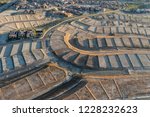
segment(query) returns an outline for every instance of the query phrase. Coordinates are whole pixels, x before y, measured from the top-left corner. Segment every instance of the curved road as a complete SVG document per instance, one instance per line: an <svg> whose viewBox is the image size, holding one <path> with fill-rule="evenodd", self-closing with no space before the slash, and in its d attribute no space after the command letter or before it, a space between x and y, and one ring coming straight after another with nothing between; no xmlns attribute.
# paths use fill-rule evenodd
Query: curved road
<svg viewBox="0 0 150 117"><path fill-rule="evenodd" d="M42 39L46 38L46 37L50 32L51 30L65 23L75 20L82 18L85 18L86 17L99 15L102 14L100 15L112 13L116 13L119 11L117 10L113 11L107 11L103 13L97 14L90 14L79 16L77 16L65 19L61 22L54 26L49 28L50 29L46 30L41 38Z"/></svg>
<svg viewBox="0 0 150 117"><path fill-rule="evenodd" d="M87 55L96 56L113 55L118 54L136 54L134 53L138 54L136 53L140 54L147 53L145 54L149 53L149 49L144 49L140 50L142 49L138 49L126 50L128 49L124 50L100 50L94 51L82 50L77 48L70 44L69 39L70 41L70 35L71 34L67 33L66 34L64 37L64 41L65 43L68 47L69 48L74 51L78 53L86 55L85 54Z"/></svg>

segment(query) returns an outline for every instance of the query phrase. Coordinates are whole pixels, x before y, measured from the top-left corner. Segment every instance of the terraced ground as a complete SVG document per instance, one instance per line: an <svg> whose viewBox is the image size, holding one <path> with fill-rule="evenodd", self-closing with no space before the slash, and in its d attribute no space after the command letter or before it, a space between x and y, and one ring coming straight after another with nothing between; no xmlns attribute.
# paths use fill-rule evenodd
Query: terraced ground
<svg viewBox="0 0 150 117"><path fill-rule="evenodd" d="M67 63L72 65L80 69L81 77L85 78L88 82L85 86L69 96L68 98L66 95L65 99L135 99L145 97L149 95L149 89L150 65L150 30L149 19L145 20L141 20L124 14L109 14L105 15L102 15L83 18L61 26L56 29L52 34L50 41L51 51L60 59Z"/></svg>
<svg viewBox="0 0 150 117"><path fill-rule="evenodd" d="M127 99L142 99L149 98L150 88L149 89L149 84L150 82L149 77L144 78L140 77L138 78L122 79L122 77L121 77L118 79L98 79L88 79L88 83L82 88L68 96L62 98L65 100L109 100L120 99L118 100Z"/></svg>
<svg viewBox="0 0 150 117"><path fill-rule="evenodd" d="M47 32L48 38L26 41L21 41L10 43L0 46L0 99L81 99L79 100L88 99L149 99L150 95L150 86L149 88L150 80L150 28L149 19L143 18L141 19L136 16L131 16L124 14L119 14L115 13L113 14L106 14L86 17L66 23L64 23L54 29Z"/></svg>
<svg viewBox="0 0 150 117"><path fill-rule="evenodd" d="M26 76L26 77L15 82L1 88L0 89L0 99L7 99L5 100L12 99L10 100L15 99L33 99L38 96L44 93L60 84L66 80L66 72L62 69L58 67L55 65L49 64L51 65L49 65L41 70L29 76Z"/></svg>
<svg viewBox="0 0 150 117"><path fill-rule="evenodd" d="M5 16L1 15L2 17L0 19L0 27L1 25L0 30L0 34L6 33L13 30L26 29L34 28L38 26L40 26L44 24L48 24L46 23L50 22L50 20L48 21L42 18L38 15L34 14L36 15L30 15L26 14L28 15L15 15L9 16L3 15Z"/></svg>
<svg viewBox="0 0 150 117"><path fill-rule="evenodd" d="M150 66L150 55L149 51L150 47L150 42L149 38L150 34L150 29L149 29L146 24L146 27L142 26L138 27L136 21L131 24L136 26L129 26L125 23L130 21L126 20L125 21L119 18L122 16L115 16L119 19L118 20L114 18L114 21L112 21L111 26L108 22L110 21L108 16L101 16L105 19L100 19L100 17L93 18L87 18L64 25L60 27L53 33L50 41L52 50L53 50L56 55L66 61L76 65L80 67L101 70L120 70L124 69L133 70L149 70ZM103 21L105 21L105 26L103 26ZM88 24L85 24L86 21L88 21ZM112 24L115 22L117 24ZM91 31L91 27L93 28ZM143 23L140 24L143 25Z"/></svg>
<svg viewBox="0 0 150 117"><path fill-rule="evenodd" d="M24 41L18 42L2 45L0 47L0 82L1 86L3 83L2 81L7 79L12 76L14 77L20 75L18 74L24 73L33 69L40 64L46 62L48 58L45 52L44 50L43 52L44 47L43 46L46 41L38 40L34 40L36 41Z"/></svg>

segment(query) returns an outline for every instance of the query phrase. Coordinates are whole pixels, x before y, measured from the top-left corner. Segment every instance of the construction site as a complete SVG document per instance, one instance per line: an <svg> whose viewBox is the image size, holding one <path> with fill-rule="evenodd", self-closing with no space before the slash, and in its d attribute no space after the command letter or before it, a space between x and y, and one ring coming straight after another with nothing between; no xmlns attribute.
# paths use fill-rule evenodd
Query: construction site
<svg viewBox="0 0 150 117"><path fill-rule="evenodd" d="M109 100L150 99L150 24L150 15L143 15L129 14L122 12L118 9L113 10L107 8L98 13L86 14L80 15L78 16L73 14L69 17L62 19L43 16L36 13L31 15L32 14L7 15L7 10L0 13L0 37L0 99L3 100ZM40 29L44 30L41 36L25 39L10 41L7 42L7 34L15 30ZM11 37L16 38L13 32Z"/></svg>

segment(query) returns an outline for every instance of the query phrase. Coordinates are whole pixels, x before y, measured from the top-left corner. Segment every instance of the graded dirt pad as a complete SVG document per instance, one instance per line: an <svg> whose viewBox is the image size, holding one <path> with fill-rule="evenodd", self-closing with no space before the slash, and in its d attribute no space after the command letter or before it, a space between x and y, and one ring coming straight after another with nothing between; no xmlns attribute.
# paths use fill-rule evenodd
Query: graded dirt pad
<svg viewBox="0 0 150 117"><path fill-rule="evenodd" d="M1 88L0 89L0 99L32 99L36 97L45 93L53 88L57 85L63 83L66 79L66 71L65 71L57 66L58 65L51 64L50 65L39 71L31 75L21 79L22 80L19 80Z"/></svg>
<svg viewBox="0 0 150 117"><path fill-rule="evenodd" d="M139 78L133 77L135 78L122 79L121 77L117 79L97 79L91 78L93 79L87 79L88 82L87 85L75 92L71 95L64 98L62 98L66 100L71 99L77 99L82 100L87 99L89 100L94 99L103 100L111 99L109 100L118 99L144 99L148 97L149 97L150 90L149 85L150 81L149 77L150 75L147 77L137 77Z"/></svg>
<svg viewBox="0 0 150 117"><path fill-rule="evenodd" d="M3 77L7 76L4 74L8 73L8 74L13 71L14 71L17 75L18 71L16 71L26 67L27 69L29 65L37 64L39 62L44 61L47 55L46 56L45 51L42 50L43 47L39 45L41 45L47 42L39 40L33 42L29 40L30 41L26 41L9 44L1 45L0 50L0 76L3 76ZM0 80L4 79L1 77L0 78Z"/></svg>
<svg viewBox="0 0 150 117"><path fill-rule="evenodd" d="M20 79L13 80L13 83L9 82L0 88L0 99L68 99L91 100L111 99L109 100L118 99L145 99L150 97L150 91L149 87L150 81L150 39L148 23L149 19L145 20L140 20L138 21L136 16L132 16L120 13L111 13L109 14L105 14L77 19L68 23L64 23L49 31L44 35L47 39L44 38L42 41L26 42L15 44L9 44L0 47L0 73L3 74L8 73L7 77L9 77L9 71L17 70L21 68L26 68L29 66L33 66L32 70L30 69L30 74L22 73ZM22 26L27 27L33 26L34 21L30 22L23 22ZM51 64L46 67L39 67L46 64L49 62L57 64ZM35 17L24 16L28 20ZM17 20L21 20L21 16L14 19ZM36 71L31 71L35 68L40 68ZM40 25L43 21L37 22L35 22ZM15 28L19 28L17 23ZM43 61L47 61L44 64Z"/></svg>
<svg viewBox="0 0 150 117"><path fill-rule="evenodd" d="M61 55L63 55L62 59L73 64L83 68L89 68L101 70L103 69L110 70L119 69L142 70L149 69L150 65L149 63L150 61L148 58L149 54L150 46L150 41L148 35L141 33L137 30L149 30L148 26L144 28L140 27L137 27L136 24L143 24L143 22L138 22L134 21L134 16L132 20L132 18L126 15L119 14L109 14L116 18L114 19L110 19L108 15L102 15L103 19L100 19L99 16L95 16L82 19L77 20L79 21L74 21L69 24L66 24L60 27L53 32L52 35L53 38L50 39L50 45L53 51L57 56L61 58L60 54ZM98 33L93 30L89 30L88 31L89 27L94 26L94 23L90 24L86 20L93 22L102 22L98 24L100 25L96 25L96 29L98 30L102 27L104 29L100 32L98 31ZM133 24L130 26L126 25L125 23L127 23L125 19L129 19L128 23L130 22ZM58 30L60 32L59 35L62 38L57 38L57 34ZM109 22L114 22L113 28ZM70 53L76 53L77 57L71 57L75 55ZM62 51L58 53L58 50L63 50L65 47L65 51ZM70 33L74 30L76 30L76 33ZM130 29L130 35L126 32ZM75 58L71 61L70 62L69 58L73 58ZM115 29L114 32L111 28ZM114 23L115 22L117 22L117 24ZM60 44L58 47L58 43ZM66 52L67 50L68 48L68 52ZM147 63L147 65L144 64ZM127 31L125 30L128 29Z"/></svg>
<svg viewBox="0 0 150 117"><path fill-rule="evenodd" d="M50 41L51 51L61 60L66 61L66 64L70 64L80 69L81 71L80 75L88 82L83 88L80 88L69 96L61 99L91 99L89 100L96 99L139 99L149 97L149 81L150 73L149 75L150 67L150 41L148 33L149 27L143 24L148 23L148 18L146 22L142 20L138 21L136 20L136 16L131 17L127 15L119 13L117 14L99 15L80 19L67 24L64 24L53 31ZM61 38L56 37L59 30ZM63 50L61 51L58 54L58 50ZM72 33L73 29L76 32ZM57 46L59 41L60 46ZM64 47L66 51L63 51Z"/></svg>
<svg viewBox="0 0 150 117"><path fill-rule="evenodd" d="M41 18L38 18L36 14L34 15L28 15L22 14L24 15L15 15L11 16L13 15L5 16L1 16L0 19L0 26L1 24L0 30L0 34L7 33L10 31L24 29L30 29L34 28L38 26L40 26L47 23L51 22L51 20L49 21L46 20Z"/></svg>

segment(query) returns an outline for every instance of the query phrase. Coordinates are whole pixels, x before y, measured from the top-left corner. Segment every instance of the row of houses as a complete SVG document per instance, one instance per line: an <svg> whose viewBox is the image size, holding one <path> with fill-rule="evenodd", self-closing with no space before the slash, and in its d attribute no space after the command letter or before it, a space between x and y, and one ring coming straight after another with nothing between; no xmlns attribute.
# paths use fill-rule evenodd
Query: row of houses
<svg viewBox="0 0 150 117"><path fill-rule="evenodd" d="M134 13L138 14L145 13L150 13L150 9L133 9L131 10L123 10L124 12L129 13Z"/></svg>
<svg viewBox="0 0 150 117"><path fill-rule="evenodd" d="M33 38L35 35L33 31L31 30L21 30L17 31L10 31L8 35L8 41L15 40L24 39Z"/></svg>

